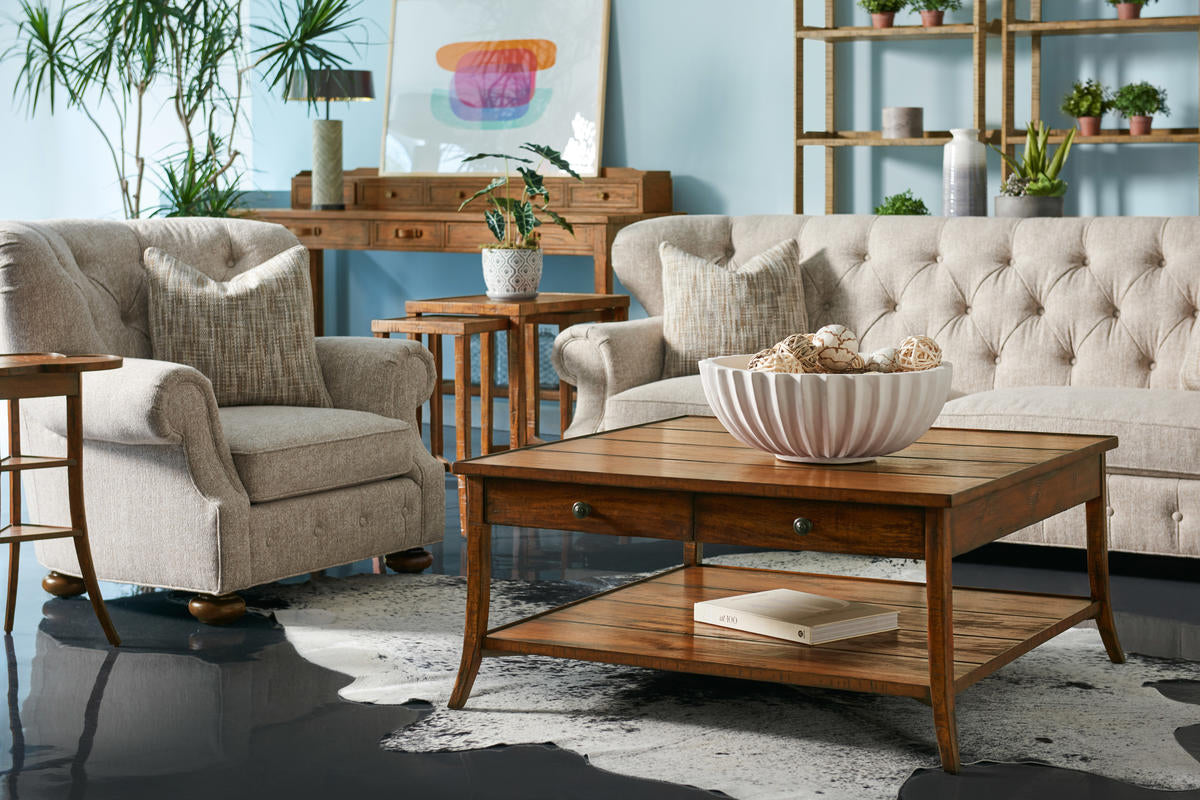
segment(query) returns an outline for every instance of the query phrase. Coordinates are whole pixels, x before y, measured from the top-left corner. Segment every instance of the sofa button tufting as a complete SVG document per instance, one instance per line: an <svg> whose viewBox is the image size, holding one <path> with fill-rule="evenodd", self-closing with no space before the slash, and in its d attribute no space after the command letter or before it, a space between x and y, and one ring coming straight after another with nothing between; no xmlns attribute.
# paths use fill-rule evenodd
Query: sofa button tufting
<svg viewBox="0 0 1200 800"><path fill-rule="evenodd" d="M1072 366L1076 365L1077 361L1076 357L1073 356L1069 358L1068 363Z"/></svg>
<svg viewBox="0 0 1200 800"><path fill-rule="evenodd" d="M1090 259L1086 257L1082 259L1082 266L1086 267L1090 266Z"/></svg>
<svg viewBox="0 0 1200 800"><path fill-rule="evenodd" d="M1111 518L1114 514L1114 509L1110 506L1106 506L1106 515Z"/></svg>
<svg viewBox="0 0 1200 800"><path fill-rule="evenodd" d="M1171 518L1176 522L1180 522L1182 520L1183 516L1180 511L1176 510L1171 514Z"/></svg>
<svg viewBox="0 0 1200 800"><path fill-rule="evenodd" d="M359 521L359 525L364 528L368 526L368 518L365 514L360 516Z"/></svg>
<svg viewBox="0 0 1200 800"><path fill-rule="evenodd" d="M1114 309L1112 313L1112 317L1115 319L1119 319L1120 317L1120 313L1119 309Z"/></svg>
<svg viewBox="0 0 1200 800"><path fill-rule="evenodd" d="M823 309L827 311L829 311L832 307L832 303L830 302L825 302L823 305Z"/></svg>
<svg viewBox="0 0 1200 800"><path fill-rule="evenodd" d="M1000 359L999 355L998 355L994 357L993 363L997 365L1000 363Z"/></svg>
<svg viewBox="0 0 1200 800"><path fill-rule="evenodd" d="M971 306L968 305L963 307L963 315L967 315L971 314L972 308L971 310Z"/></svg>
<svg viewBox="0 0 1200 800"><path fill-rule="evenodd" d="M898 310L898 303L893 303L891 307L892 312L897 312Z"/></svg>
<svg viewBox="0 0 1200 800"><path fill-rule="evenodd" d="M1156 362L1154 361L1150 361L1146 367L1150 370L1154 370L1156 367Z"/></svg>
<svg viewBox="0 0 1200 800"><path fill-rule="evenodd" d="M936 255L936 262L941 263L944 261L944 257L942 255L938 255L937 257Z"/></svg>
<svg viewBox="0 0 1200 800"><path fill-rule="evenodd" d="M1035 312L1037 316L1043 316L1045 312L1045 311L1044 307L1038 307Z"/></svg>
<svg viewBox="0 0 1200 800"><path fill-rule="evenodd" d="M1159 260L1159 267L1164 268L1166 267L1166 262L1165 258Z"/></svg>
<svg viewBox="0 0 1200 800"><path fill-rule="evenodd" d="M1195 308L1192 310L1192 314L1193 318L1200 318L1200 309Z"/></svg>
<svg viewBox="0 0 1200 800"><path fill-rule="evenodd" d="M870 255L868 254L863 254L862 257L862 261L865 262L870 260Z"/></svg>

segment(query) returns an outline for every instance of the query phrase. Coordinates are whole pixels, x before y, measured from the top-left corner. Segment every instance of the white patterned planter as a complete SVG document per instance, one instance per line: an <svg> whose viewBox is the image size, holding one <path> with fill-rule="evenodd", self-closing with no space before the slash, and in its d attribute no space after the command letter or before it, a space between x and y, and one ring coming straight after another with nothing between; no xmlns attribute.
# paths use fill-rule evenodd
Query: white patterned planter
<svg viewBox="0 0 1200 800"><path fill-rule="evenodd" d="M949 363L920 372L848 374L787 374L746 370L750 356L742 355L700 360L701 381L710 407L729 433L744 444L770 453L782 461L837 464L861 462L905 448L926 432L940 413L950 391L952 371Z"/></svg>
<svg viewBox="0 0 1200 800"><path fill-rule="evenodd" d="M536 297L542 273L543 252L541 248L533 249L515 249L483 248L482 253L483 270L488 297L494 300L522 300Z"/></svg>

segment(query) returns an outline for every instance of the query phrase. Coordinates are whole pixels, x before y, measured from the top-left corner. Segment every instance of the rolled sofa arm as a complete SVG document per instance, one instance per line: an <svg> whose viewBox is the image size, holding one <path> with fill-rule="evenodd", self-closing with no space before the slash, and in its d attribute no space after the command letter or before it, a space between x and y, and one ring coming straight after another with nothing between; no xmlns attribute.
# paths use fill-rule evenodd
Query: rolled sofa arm
<svg viewBox="0 0 1200 800"><path fill-rule="evenodd" d="M574 419L565 436L578 436L599 431L603 423L607 399L625 390L658 380L662 377L664 354L662 316L619 322L574 325L561 332L556 339L552 359L553 366L561 377L578 388L578 399Z"/></svg>
<svg viewBox="0 0 1200 800"><path fill-rule="evenodd" d="M326 386L337 408L365 411L407 421L415 425L416 409L431 396L437 376L432 354L415 340L356 337L320 337L315 340L317 353Z"/></svg>

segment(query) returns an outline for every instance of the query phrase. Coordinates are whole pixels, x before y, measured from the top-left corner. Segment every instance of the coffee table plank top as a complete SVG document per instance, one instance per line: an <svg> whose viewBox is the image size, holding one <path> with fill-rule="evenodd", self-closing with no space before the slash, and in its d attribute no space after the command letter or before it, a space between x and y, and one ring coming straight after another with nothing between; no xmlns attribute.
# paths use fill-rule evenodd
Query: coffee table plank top
<svg viewBox="0 0 1200 800"><path fill-rule="evenodd" d="M572 483L765 496L942 507L959 505L1117 447L1116 437L933 428L905 450L859 465L808 465L777 462L772 455L740 444L712 417L684 417L457 462L452 470L459 475L553 480Z"/></svg>

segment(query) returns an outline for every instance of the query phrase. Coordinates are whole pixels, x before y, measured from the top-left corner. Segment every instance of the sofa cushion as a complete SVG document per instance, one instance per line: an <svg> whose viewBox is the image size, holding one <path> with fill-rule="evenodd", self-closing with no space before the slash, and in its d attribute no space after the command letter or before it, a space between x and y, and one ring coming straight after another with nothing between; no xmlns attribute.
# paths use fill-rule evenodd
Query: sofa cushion
<svg viewBox="0 0 1200 800"><path fill-rule="evenodd" d="M147 248L144 255L149 291L149 327L154 359L192 365L211 380L217 401L220 406L269 405L332 407L315 351L307 250L298 245L227 281L216 281L203 272L157 248Z"/></svg>
<svg viewBox="0 0 1200 800"><path fill-rule="evenodd" d="M698 373L698 360L710 357L756 352L777 342L789 335L808 330L798 246L794 239L788 239L740 264L714 261L691 254L666 242L660 248L664 297L663 332L665 343L663 378Z"/></svg>
<svg viewBox="0 0 1200 800"><path fill-rule="evenodd" d="M671 378L635 387L611 396L607 401L607 408L604 418L607 429L632 425L684 415L714 416L705 397L699 374Z"/></svg>
<svg viewBox="0 0 1200 800"><path fill-rule="evenodd" d="M949 401L935 424L940 426L1084 434L1114 435L1119 438L1119 448L1108 453L1107 463L1110 470L1134 474L1200 478L1200 393L1166 389L1058 387L1025 387L980 392Z"/></svg>
<svg viewBox="0 0 1200 800"><path fill-rule="evenodd" d="M362 411L278 406L238 406L219 409L221 424L237 470L252 503L263 502L366 483L400 476L410 471L417 441L406 422Z"/></svg>

